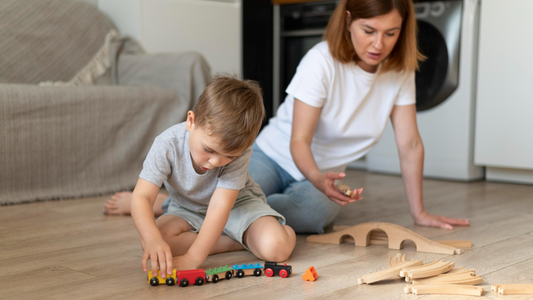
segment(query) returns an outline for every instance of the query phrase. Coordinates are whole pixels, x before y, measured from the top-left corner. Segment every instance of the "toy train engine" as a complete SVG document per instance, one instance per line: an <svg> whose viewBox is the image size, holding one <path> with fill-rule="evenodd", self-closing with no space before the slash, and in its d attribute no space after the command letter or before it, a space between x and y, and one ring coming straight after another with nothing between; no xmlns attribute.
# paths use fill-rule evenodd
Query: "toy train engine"
<svg viewBox="0 0 533 300"><path fill-rule="evenodd" d="M177 271L176 273L177 277L177 281L176 281L180 286L185 287L189 285L189 284L202 285L204 284L206 277L205 271L202 269L196 269L192 270L187 270Z"/></svg>
<svg viewBox="0 0 533 300"><path fill-rule="evenodd" d="M227 266L211 269L210 269L204 273L206 273L206 282L210 282L217 283L220 279L224 279L224 278L228 280L232 278L234 273L234 272L233 268L229 267L226 265Z"/></svg>
<svg viewBox="0 0 533 300"><path fill-rule="evenodd" d="M262 266L258 263L255 264L251 263L247 265L243 263L240 267L237 263L233 266L231 266L235 271L235 275L237 278L241 278L247 275L261 276L262 274L262 270L263 266Z"/></svg>
<svg viewBox="0 0 533 300"><path fill-rule="evenodd" d="M277 262L265 262L264 270L265 274L267 277L271 277L277 275L278 275L283 278L285 278L291 275L292 271L292 266L286 264L286 263L282 265L278 265Z"/></svg>

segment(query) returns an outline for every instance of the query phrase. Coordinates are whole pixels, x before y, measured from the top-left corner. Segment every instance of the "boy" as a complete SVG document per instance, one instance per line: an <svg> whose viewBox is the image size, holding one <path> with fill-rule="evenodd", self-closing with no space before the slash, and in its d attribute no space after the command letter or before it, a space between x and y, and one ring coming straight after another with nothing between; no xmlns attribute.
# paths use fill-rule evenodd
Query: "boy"
<svg viewBox="0 0 533 300"><path fill-rule="evenodd" d="M161 277L172 274L172 269L197 269L209 254L246 249L262 260L285 261L294 249L296 239L294 231L285 224L285 218L268 206L264 195L247 171L252 151L251 146L259 131L264 114L261 91L256 83L225 77L220 77L213 80L203 92L193 110L188 112L187 121L171 127L157 137L145 161L131 200L131 214L135 225L141 236L141 244L144 250L142 261L143 270L147 272L147 260L151 259L151 270L161 270ZM153 207L160 188L164 182L172 200L164 214L155 221Z"/></svg>

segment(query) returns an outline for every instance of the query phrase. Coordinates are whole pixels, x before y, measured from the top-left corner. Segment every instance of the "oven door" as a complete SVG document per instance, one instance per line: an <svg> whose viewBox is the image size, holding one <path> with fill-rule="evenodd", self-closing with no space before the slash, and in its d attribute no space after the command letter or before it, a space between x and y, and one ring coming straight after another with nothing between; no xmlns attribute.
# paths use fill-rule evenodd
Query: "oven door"
<svg viewBox="0 0 533 300"><path fill-rule="evenodd" d="M281 45L281 60L280 77L281 87L279 97L280 103L285 99L286 95L285 91L292 79L301 60L310 49L318 43L322 41L324 30L303 30L301 31L282 34Z"/></svg>

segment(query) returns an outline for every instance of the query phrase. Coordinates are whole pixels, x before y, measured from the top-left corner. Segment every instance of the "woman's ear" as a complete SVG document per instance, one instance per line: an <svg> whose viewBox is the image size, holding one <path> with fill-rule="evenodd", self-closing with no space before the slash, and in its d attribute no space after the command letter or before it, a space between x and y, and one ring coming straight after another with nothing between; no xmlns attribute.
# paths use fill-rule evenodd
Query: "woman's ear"
<svg viewBox="0 0 533 300"><path fill-rule="evenodd" d="M190 132L193 128L194 130L195 122L195 116L193 111L189 110L187 114L186 126L186 130Z"/></svg>
<svg viewBox="0 0 533 300"><path fill-rule="evenodd" d="M346 28L349 32L350 31L351 19L351 15L349 11L347 9L346 14Z"/></svg>

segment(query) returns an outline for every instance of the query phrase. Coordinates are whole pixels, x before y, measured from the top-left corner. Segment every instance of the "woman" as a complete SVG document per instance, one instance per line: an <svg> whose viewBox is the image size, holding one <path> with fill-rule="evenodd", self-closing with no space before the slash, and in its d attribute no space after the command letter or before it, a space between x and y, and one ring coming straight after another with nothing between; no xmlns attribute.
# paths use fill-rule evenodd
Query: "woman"
<svg viewBox="0 0 533 300"><path fill-rule="evenodd" d="M273 117L257 138L249 169L250 173L263 190L271 207L286 217L287 223L297 232L311 232L322 233L325 226L332 222L342 207L356 199L344 195L334 185L334 181L344 178L347 164L365 155L379 140L390 117L392 122L399 154L403 180L412 216L416 224L451 229L453 225L469 225L468 220L448 218L429 214L424 210L422 192L422 180L424 149L416 124L415 91L415 71L418 67L418 61L424 58L417 50L416 35L416 23L412 0L342 0L329 21L323 41L312 48L301 61L295 74L286 91L288 95L278 110L277 116Z"/></svg>

